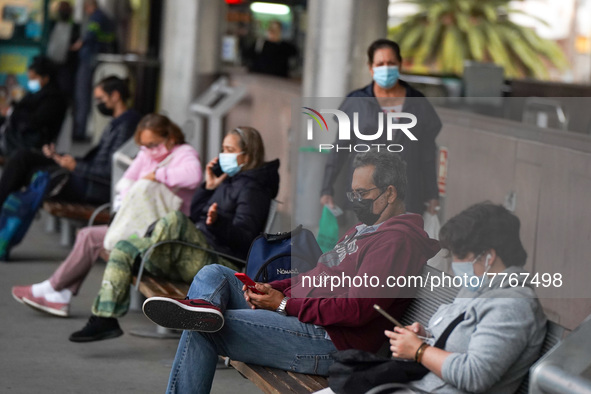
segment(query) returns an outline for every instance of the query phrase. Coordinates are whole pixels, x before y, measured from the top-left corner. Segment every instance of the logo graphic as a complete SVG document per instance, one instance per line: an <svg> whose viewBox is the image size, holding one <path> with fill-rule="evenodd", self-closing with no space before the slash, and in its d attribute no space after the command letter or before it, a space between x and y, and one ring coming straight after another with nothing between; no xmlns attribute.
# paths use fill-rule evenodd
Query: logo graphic
<svg viewBox="0 0 591 394"><path fill-rule="evenodd" d="M367 125L367 120L363 119L364 122L360 122L360 115L357 111L353 113L353 122L345 112L333 109L322 109L318 111L308 107L301 107L311 112L301 112L310 117L307 121L306 129L307 137L309 141L314 139L314 120L321 130L329 131L327 122L322 114L329 114L334 115L338 124L337 142L344 141L351 141L352 137L351 132L352 130L356 140L365 141L375 141L381 139L385 131L387 141L394 141L394 132L402 132L411 141L418 141L417 137L409 130L417 125L417 119L414 114L402 112L392 112L386 113L379 111L374 114L364 116L377 116L377 131L373 132L366 129L360 131L360 124ZM356 144L342 145L338 144L319 144L319 151L331 151L329 150L356 152L366 152L375 147L378 151L382 148L395 153L403 151L403 146L399 144ZM404 119L410 120L404 124L400 121Z"/></svg>
<svg viewBox="0 0 591 394"><path fill-rule="evenodd" d="M277 268L277 274L280 275L289 274L294 275L298 275L299 273L298 269L296 268L288 270L283 268Z"/></svg>
<svg viewBox="0 0 591 394"><path fill-rule="evenodd" d="M328 130L328 126L326 121L322 115L317 111L311 108L307 107L303 107L303 108L313 112L313 114L312 114L308 112L301 112L309 116L316 121L316 122L320 127L322 130L322 125L320 122L319 118L321 119L326 129L327 132ZM308 140L312 139L312 128L308 127Z"/></svg>

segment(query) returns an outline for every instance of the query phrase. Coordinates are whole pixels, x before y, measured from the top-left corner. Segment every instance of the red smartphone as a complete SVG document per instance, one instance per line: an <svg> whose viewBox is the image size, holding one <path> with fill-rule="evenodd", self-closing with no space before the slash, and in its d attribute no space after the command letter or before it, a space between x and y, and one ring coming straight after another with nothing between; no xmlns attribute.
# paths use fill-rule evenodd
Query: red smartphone
<svg viewBox="0 0 591 394"><path fill-rule="evenodd" d="M248 289L252 291L253 293L261 295L265 294L256 289L256 286L255 288L256 283L249 277L246 274L242 273L235 273L235 275L240 281L246 285Z"/></svg>

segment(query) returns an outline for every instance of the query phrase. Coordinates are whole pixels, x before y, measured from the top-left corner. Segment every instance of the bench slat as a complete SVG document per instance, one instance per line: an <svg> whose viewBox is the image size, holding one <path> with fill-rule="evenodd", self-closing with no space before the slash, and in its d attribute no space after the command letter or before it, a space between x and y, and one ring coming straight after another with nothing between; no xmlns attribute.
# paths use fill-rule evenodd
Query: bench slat
<svg viewBox="0 0 591 394"><path fill-rule="evenodd" d="M55 201L47 201L43 203L43 209L52 215L58 217L75 220L88 221L97 207L89 204L70 203ZM94 222L96 224L108 224L110 220L110 214L108 210L98 213Z"/></svg>
<svg viewBox="0 0 591 394"><path fill-rule="evenodd" d="M315 375L307 375L288 371L287 374L296 380L300 384L312 392L318 391L329 386L326 378L321 376Z"/></svg>
<svg viewBox="0 0 591 394"><path fill-rule="evenodd" d="M250 380L265 393L270 394L280 394L287 393L306 394L312 392L299 384L294 378L284 371L252 364L246 364L242 362L232 360L230 364L244 376Z"/></svg>
<svg viewBox="0 0 591 394"><path fill-rule="evenodd" d="M188 291L189 285L179 282L173 283L161 278L156 278L148 275L144 275L140 284L139 289L142 294L147 297L161 296L180 299L184 298ZM136 278L134 278L134 284Z"/></svg>

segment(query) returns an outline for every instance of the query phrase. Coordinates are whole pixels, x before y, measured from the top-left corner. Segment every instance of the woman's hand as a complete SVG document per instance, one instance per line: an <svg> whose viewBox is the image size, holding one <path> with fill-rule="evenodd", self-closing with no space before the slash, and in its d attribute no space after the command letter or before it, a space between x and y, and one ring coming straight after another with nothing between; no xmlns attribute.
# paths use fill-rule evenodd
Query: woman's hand
<svg viewBox="0 0 591 394"><path fill-rule="evenodd" d="M206 225L210 225L214 224L217 220L218 216L217 209L218 205L217 203L213 203L210 207L208 211L206 221Z"/></svg>
<svg viewBox="0 0 591 394"><path fill-rule="evenodd" d="M156 182L155 171L152 172L144 176L142 179L145 179Z"/></svg>
<svg viewBox="0 0 591 394"><path fill-rule="evenodd" d="M427 337L427 333L425 328L419 323L418 322L414 322L412 325L408 326L406 326L407 329L413 332L418 336L425 337Z"/></svg>
<svg viewBox="0 0 591 394"><path fill-rule="evenodd" d="M405 359L414 360L417 350L423 343L423 341L417 337L415 333L405 328L395 327L393 332L386 330L385 334L390 340L390 348L393 357Z"/></svg>
<svg viewBox="0 0 591 394"><path fill-rule="evenodd" d="M73 172L77 164L76 160L70 155L64 155L62 156L58 156L54 157L54 159L59 166Z"/></svg>
<svg viewBox="0 0 591 394"><path fill-rule="evenodd" d="M52 142L52 144L47 144L42 147L42 151L45 156L46 157L52 159L56 156L55 146Z"/></svg>
<svg viewBox="0 0 591 394"><path fill-rule="evenodd" d="M209 162L206 166L205 179L205 188L208 190L214 190L229 176L225 173L218 177L214 174L212 169L214 165L218 162L219 158L217 157Z"/></svg>
<svg viewBox="0 0 591 394"><path fill-rule="evenodd" d="M320 201L320 202L324 207L325 205L332 209L334 209L334 203L333 196L329 195L322 195Z"/></svg>
<svg viewBox="0 0 591 394"><path fill-rule="evenodd" d="M274 311L278 308L285 295L281 292L272 288L269 284L261 283L256 283L256 289L264 294L260 295L253 292L244 285L242 289L244 292L245 299L252 309L264 309Z"/></svg>

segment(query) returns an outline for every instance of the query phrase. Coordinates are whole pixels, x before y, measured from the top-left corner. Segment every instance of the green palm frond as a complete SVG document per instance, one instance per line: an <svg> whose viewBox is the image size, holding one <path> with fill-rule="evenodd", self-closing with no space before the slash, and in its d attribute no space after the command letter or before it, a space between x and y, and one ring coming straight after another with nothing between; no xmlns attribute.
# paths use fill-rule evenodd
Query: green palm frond
<svg viewBox="0 0 591 394"><path fill-rule="evenodd" d="M549 78L548 66L563 70L568 67L568 63L561 49L556 43L539 37L532 29L513 23L508 17L513 14L528 14L510 7L510 0L407 0L399 2L414 4L419 10L416 14L406 18L402 24L389 30L389 36L400 44L403 55L416 68L438 70L442 72L462 73L464 60L491 61L505 68L507 77L518 77L531 76L539 78ZM535 16L527 15L534 20L544 22Z"/></svg>

